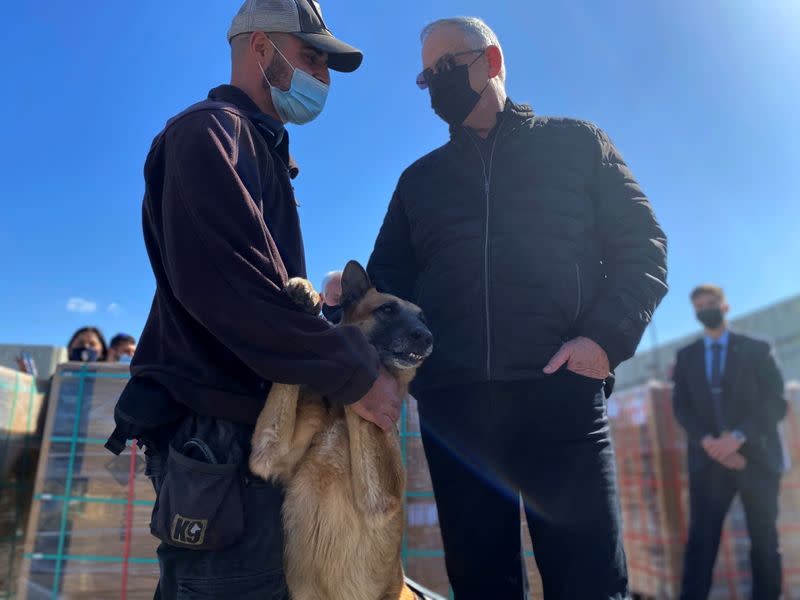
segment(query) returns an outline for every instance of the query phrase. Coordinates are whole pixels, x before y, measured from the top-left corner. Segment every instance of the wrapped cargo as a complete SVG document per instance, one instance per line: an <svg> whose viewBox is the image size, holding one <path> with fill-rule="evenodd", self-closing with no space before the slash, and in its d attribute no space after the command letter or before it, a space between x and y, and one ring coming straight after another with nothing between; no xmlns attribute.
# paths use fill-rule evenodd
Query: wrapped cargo
<svg viewBox="0 0 800 600"><path fill-rule="evenodd" d="M674 419L671 403L671 385L663 383L652 382L638 387L617 391L609 401L608 410L615 447L629 576L632 591L648 598L667 600L679 598L684 545L688 535L689 516L688 477L686 470L686 441L683 431ZM791 408L781 427L790 462L781 486L778 529L780 537L784 572L784 598L800 598L800 424L800 385L788 384L787 392ZM714 600L744 600L750 597L752 583L749 560L749 541L742 504L737 498L732 505L723 529L710 598Z"/></svg>
<svg viewBox="0 0 800 600"><path fill-rule="evenodd" d="M15 595L17 572L21 561L26 523L31 502L41 435L41 412L43 404L43 396L38 390L34 376L4 367L0 368L0 598L9 598Z"/></svg>
<svg viewBox="0 0 800 600"><path fill-rule="evenodd" d="M143 472L144 463L142 452L134 446L120 457L113 456L103 446L113 427L113 410L117 399L129 376L127 367L116 365L67 363L58 367L52 385L19 581L18 594L21 598L152 599L158 577L158 566L155 553L156 541L149 533L149 517L154 501L154 492Z"/></svg>
<svg viewBox="0 0 800 600"><path fill-rule="evenodd" d="M420 583L434 592L447 596L449 587L446 573L440 532L432 485L422 444L416 400L410 396L403 403L400 429L402 454L407 473L406 500L406 529L403 541L402 556L406 575L411 579Z"/></svg>
<svg viewBox="0 0 800 600"><path fill-rule="evenodd" d="M679 593L683 544L687 524L686 501L682 496L686 487L685 458L685 440L682 432L672 417L671 400L668 387L662 384L653 383L615 393L608 401L608 412L616 454L617 471L630 585L633 591L654 598L677 598Z"/></svg>

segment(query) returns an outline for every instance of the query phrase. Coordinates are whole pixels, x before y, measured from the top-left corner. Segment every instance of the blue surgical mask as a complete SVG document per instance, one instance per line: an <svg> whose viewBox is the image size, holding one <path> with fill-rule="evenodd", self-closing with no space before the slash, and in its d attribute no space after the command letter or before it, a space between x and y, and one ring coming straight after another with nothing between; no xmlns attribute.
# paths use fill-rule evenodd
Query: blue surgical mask
<svg viewBox="0 0 800 600"><path fill-rule="evenodd" d="M263 75L270 87L273 104L282 121L298 124L305 124L316 118L322 111L326 102L329 86L323 83L307 73L294 67L273 43L274 48L293 70L293 74L289 90L284 91L271 84L266 75L263 66L259 63Z"/></svg>
<svg viewBox="0 0 800 600"><path fill-rule="evenodd" d="M127 364L127 365L131 364L132 360L132 356L128 355L122 355L118 358L118 362L122 364Z"/></svg>

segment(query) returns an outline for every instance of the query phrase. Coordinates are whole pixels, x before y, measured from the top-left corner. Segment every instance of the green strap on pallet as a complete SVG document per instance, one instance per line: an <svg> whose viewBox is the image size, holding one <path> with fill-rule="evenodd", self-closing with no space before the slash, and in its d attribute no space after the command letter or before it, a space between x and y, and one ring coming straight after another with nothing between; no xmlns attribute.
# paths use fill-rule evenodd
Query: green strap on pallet
<svg viewBox="0 0 800 600"><path fill-rule="evenodd" d="M89 438L79 437L74 439L76 442L81 444L100 445L105 445L107 439L97 438ZM73 441L73 438L70 436L52 436L50 439L51 442L58 443L69 443Z"/></svg>
<svg viewBox="0 0 800 600"><path fill-rule="evenodd" d="M125 562L125 557L92 555L72 555L54 554L32 553L26 553L25 558L36 560L67 560L88 562L111 563L120 563ZM137 564L158 564L158 558L141 558L129 557L126 562Z"/></svg>
<svg viewBox="0 0 800 600"><path fill-rule="evenodd" d="M128 498L110 498L87 496L75 496L55 495L47 493L43 493L34 495L34 500L45 501L55 501L66 502L75 501L91 503L114 505L128 505ZM147 500L134 500L132 504L135 506L154 506L155 502Z"/></svg>
<svg viewBox="0 0 800 600"><path fill-rule="evenodd" d="M406 491L406 498L433 498L434 496L433 491Z"/></svg>
<svg viewBox="0 0 800 600"><path fill-rule="evenodd" d="M65 370L60 373L61 376L65 378L70 377L81 379L87 378L96 379L129 379L131 375L124 373L104 373L96 372L88 373L86 366L82 366L80 370L76 371L72 370Z"/></svg>

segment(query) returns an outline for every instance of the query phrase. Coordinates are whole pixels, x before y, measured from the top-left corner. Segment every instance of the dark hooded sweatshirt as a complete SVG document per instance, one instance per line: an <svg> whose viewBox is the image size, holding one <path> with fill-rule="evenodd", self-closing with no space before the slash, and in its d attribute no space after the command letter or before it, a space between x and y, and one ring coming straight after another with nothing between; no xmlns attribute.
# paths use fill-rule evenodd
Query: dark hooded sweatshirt
<svg viewBox="0 0 800 600"><path fill-rule="evenodd" d="M133 378L161 384L176 401L201 414L247 424L254 423L265 402L271 382L308 385L336 403L347 404L358 400L369 390L378 373L378 355L359 330L351 326L332 328L325 320L302 313L281 292L289 277L306 276L303 243L291 179L298 174L288 155L288 136L282 125L261 112L244 92L227 84L210 91L209 98L171 119L153 142L144 170L146 188L143 203L144 238L157 285L151 311L132 365Z"/></svg>

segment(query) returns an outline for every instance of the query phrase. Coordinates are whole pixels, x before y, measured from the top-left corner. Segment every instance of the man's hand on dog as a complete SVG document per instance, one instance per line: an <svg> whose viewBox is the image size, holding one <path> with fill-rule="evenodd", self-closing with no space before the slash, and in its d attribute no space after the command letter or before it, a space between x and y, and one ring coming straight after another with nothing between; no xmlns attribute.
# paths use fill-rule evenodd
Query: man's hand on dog
<svg viewBox="0 0 800 600"><path fill-rule="evenodd" d="M599 345L590 339L583 337L578 337L564 344L557 353L553 356L548 364L544 369L544 373L548 375L555 373L565 364L568 370L580 375L594 379L603 380L609 376L610 366L607 354Z"/></svg>
<svg viewBox="0 0 800 600"><path fill-rule="evenodd" d="M398 382L386 370L381 369L378 377L372 387L362 399L350 406L354 412L364 419L373 423L386 432L393 431L400 416L402 402Z"/></svg>

